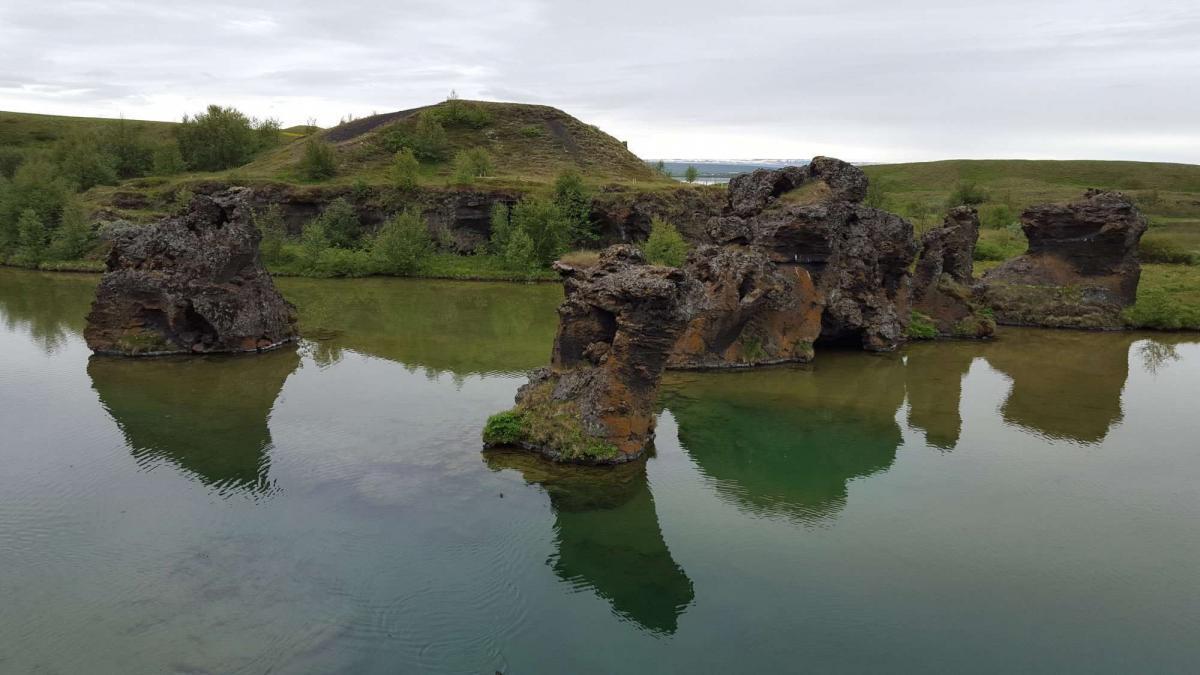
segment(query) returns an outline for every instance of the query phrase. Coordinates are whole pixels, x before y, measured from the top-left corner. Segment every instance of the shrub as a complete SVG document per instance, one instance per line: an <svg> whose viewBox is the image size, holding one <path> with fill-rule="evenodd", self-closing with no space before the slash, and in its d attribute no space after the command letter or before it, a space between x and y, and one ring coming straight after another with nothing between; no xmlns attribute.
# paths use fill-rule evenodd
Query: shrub
<svg viewBox="0 0 1200 675"><path fill-rule="evenodd" d="M35 210L28 208L21 212L17 222L18 246L15 257L18 264L34 266L44 258L45 254L47 234L46 228Z"/></svg>
<svg viewBox="0 0 1200 675"><path fill-rule="evenodd" d="M333 177L336 172L336 154L332 145L312 135L306 140L304 149L298 167L302 176L310 180L323 180Z"/></svg>
<svg viewBox="0 0 1200 675"><path fill-rule="evenodd" d="M886 193L883 189L879 181L868 182L868 189L864 200L864 204L870 207L880 209L884 208L887 200Z"/></svg>
<svg viewBox="0 0 1200 675"><path fill-rule="evenodd" d="M982 232L975 249L974 259L978 261L1002 261L1024 253L1027 249L1027 241L1020 227L1014 224L998 230L986 230Z"/></svg>
<svg viewBox="0 0 1200 675"><path fill-rule="evenodd" d="M63 207L72 192L71 187L60 174L56 166L43 157L29 158L17 170L12 180L8 182L4 202L0 206L0 230L7 227L11 242L15 243L17 222L22 212L27 209L32 209L43 224L58 224Z"/></svg>
<svg viewBox="0 0 1200 675"><path fill-rule="evenodd" d="M390 170L392 181L397 188L404 191L412 191L417 187L419 167L419 162L411 148L404 148L396 153Z"/></svg>
<svg viewBox="0 0 1200 675"><path fill-rule="evenodd" d="M121 178L133 178L147 175L153 167L153 148L142 138L140 124L135 125L121 117L116 123L107 127L101 140L105 152L111 157L117 176Z"/></svg>
<svg viewBox="0 0 1200 675"><path fill-rule="evenodd" d="M510 214L512 229L507 246L512 246L512 240L520 230L531 240L533 247L533 257L540 266L547 266L568 249L572 236L570 225L554 202L536 196L528 196L519 201L512 209Z"/></svg>
<svg viewBox="0 0 1200 675"><path fill-rule="evenodd" d="M1018 217L1011 207L1006 204L997 204L984 207L980 209L980 219L982 227L994 229L1004 228L1018 223Z"/></svg>
<svg viewBox="0 0 1200 675"><path fill-rule="evenodd" d="M656 216L652 220L650 233L642 248L647 260L653 263L678 267L682 265L686 259L689 246L674 225Z"/></svg>
<svg viewBox="0 0 1200 675"><path fill-rule="evenodd" d="M16 148L0 148L0 177L8 179L11 179L25 159L25 154L20 150Z"/></svg>
<svg viewBox="0 0 1200 675"><path fill-rule="evenodd" d="M372 252L380 271L390 274L411 275L420 271L434 250L434 244L421 214L415 210L406 210L387 221L376 235L372 243Z"/></svg>
<svg viewBox="0 0 1200 675"><path fill-rule="evenodd" d="M258 151L277 143L279 131L278 123L272 120L261 122L248 117L233 107L210 105L205 111L190 117L186 115L176 130L178 145L187 166L193 170L206 171L216 171L228 169L248 163Z"/></svg>
<svg viewBox="0 0 1200 675"><path fill-rule="evenodd" d="M1148 234L1142 237L1139 246L1139 257L1142 262L1192 265L1200 265L1200 255L1187 249L1178 242L1165 235Z"/></svg>
<svg viewBox="0 0 1200 675"><path fill-rule="evenodd" d="M319 272L321 254L329 248L329 242L321 218L316 218L305 225L302 231L300 256L303 267L310 272Z"/></svg>
<svg viewBox="0 0 1200 675"><path fill-rule="evenodd" d="M270 263L277 263L283 260L284 243L286 239L286 227L281 207L277 204L272 204L264 210L254 213L254 222L261 234L260 252L264 261Z"/></svg>
<svg viewBox="0 0 1200 675"><path fill-rule="evenodd" d="M531 271L537 268L540 262L538 258L536 244L526 231L522 229L515 229L508 238L501 253L501 257L507 267L514 270Z"/></svg>
<svg viewBox="0 0 1200 675"><path fill-rule="evenodd" d="M698 169L694 166L689 165L685 171L685 178L686 182L690 183L694 183L698 179L699 175Z"/></svg>
<svg viewBox="0 0 1200 675"><path fill-rule="evenodd" d="M988 197L987 193L984 189L973 182L967 181L960 181L948 198L948 206L951 208L964 205L973 206L981 204L987 201Z"/></svg>
<svg viewBox="0 0 1200 675"><path fill-rule="evenodd" d="M117 182L118 176L114 159L104 151L96 134L88 133L75 133L56 143L53 153L54 159L58 165L60 174L78 190L86 190L97 185L111 185Z"/></svg>
<svg viewBox="0 0 1200 675"><path fill-rule="evenodd" d="M492 415L487 420L483 432L483 441L488 444L499 445L512 445L522 440L525 436L525 420L521 413L514 411L506 411Z"/></svg>
<svg viewBox="0 0 1200 675"><path fill-rule="evenodd" d="M489 125L492 120L490 113L482 106L477 104L463 101L457 98L450 98L440 106L430 111L445 127L462 127L474 129L480 129Z"/></svg>
<svg viewBox="0 0 1200 675"><path fill-rule="evenodd" d="M454 163L454 179L457 184L471 184L477 178L489 175L494 171L490 155L482 148L477 147L461 151L456 155Z"/></svg>
<svg viewBox="0 0 1200 675"><path fill-rule="evenodd" d="M595 240L597 236L591 221L591 206L592 198L579 173L573 170L567 170L557 175L553 188L554 202L566 224L572 243L583 243Z"/></svg>
<svg viewBox="0 0 1200 675"><path fill-rule="evenodd" d="M524 138L536 138L546 135L543 126L539 124L535 124L533 125L522 126L519 132Z"/></svg>
<svg viewBox="0 0 1200 675"><path fill-rule="evenodd" d="M186 170L186 166L179 148L178 143L172 141L158 146L153 152L152 166L154 175L166 176L178 174Z"/></svg>
<svg viewBox="0 0 1200 675"><path fill-rule="evenodd" d="M328 205L318 218L329 245L341 248L351 248L358 244L361 232L361 224L357 213L352 205L343 198L339 197L328 204Z"/></svg>
<svg viewBox="0 0 1200 675"><path fill-rule="evenodd" d="M403 139L403 146L411 149L419 161L426 162L440 162L447 158L450 147L449 141L444 128L435 114L431 114L427 111L419 115L414 131Z"/></svg>
<svg viewBox="0 0 1200 675"><path fill-rule="evenodd" d="M170 212L175 215L183 214L187 212L191 203L195 196L193 192L186 187L175 192L169 207Z"/></svg>
<svg viewBox="0 0 1200 675"><path fill-rule="evenodd" d="M664 161L660 159L656 161L652 168L658 175L673 179L673 177L667 168Z"/></svg>
<svg viewBox="0 0 1200 675"><path fill-rule="evenodd" d="M510 209L505 203L497 201L491 208L490 219L490 229L489 248L491 252L497 255L502 255L512 231L510 215Z"/></svg>
<svg viewBox="0 0 1200 675"><path fill-rule="evenodd" d="M368 251L333 248L325 248L319 253L314 272L316 276L331 277L358 277L372 275L375 269L373 259Z"/></svg>
<svg viewBox="0 0 1200 675"><path fill-rule="evenodd" d="M72 197L67 201L62 210L60 224L53 234L50 244L50 257L56 260L71 261L81 259L90 249L92 242L92 231L87 219L86 210L77 198Z"/></svg>

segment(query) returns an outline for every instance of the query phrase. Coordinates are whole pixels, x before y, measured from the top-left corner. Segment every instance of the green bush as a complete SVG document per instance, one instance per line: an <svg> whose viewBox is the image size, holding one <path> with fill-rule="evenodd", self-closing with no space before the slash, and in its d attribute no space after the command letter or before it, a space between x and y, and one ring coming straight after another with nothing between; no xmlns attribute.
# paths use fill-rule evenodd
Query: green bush
<svg viewBox="0 0 1200 675"><path fill-rule="evenodd" d="M393 151L399 151L405 148L409 148L420 162L434 163L445 160L449 153L450 145L448 137L438 115L429 110L419 114L415 125L410 129L408 124L403 122L395 126L385 138L385 145Z"/></svg>
<svg viewBox="0 0 1200 675"><path fill-rule="evenodd" d="M960 181L950 195L948 201L948 207L953 208L959 206L973 206L981 204L987 201L988 197L987 193L984 189L973 182L967 181Z"/></svg>
<svg viewBox="0 0 1200 675"><path fill-rule="evenodd" d="M324 226L320 218L316 218L305 225L301 234L300 261L303 269L310 273L317 273L320 269L321 254L329 248L329 243Z"/></svg>
<svg viewBox="0 0 1200 675"><path fill-rule="evenodd" d="M455 98L450 98L440 106L431 110L432 116L437 118L440 123L447 127L455 127L475 129L480 129L489 125L493 121L490 113L482 106Z"/></svg>
<svg viewBox="0 0 1200 675"><path fill-rule="evenodd" d="M53 151L53 158L58 165L60 175L78 190L86 190L98 185L113 185L119 180L114 158L102 149L98 135L91 133L75 133L58 142Z"/></svg>
<svg viewBox="0 0 1200 675"><path fill-rule="evenodd" d="M219 171L247 164L256 153L277 143L279 135L279 124L271 119L261 122L248 117L234 108L211 105L204 112L191 116L185 116L176 130L178 145L185 162L190 169L201 171Z"/></svg>
<svg viewBox="0 0 1200 675"><path fill-rule="evenodd" d="M340 248L352 248L358 244L361 233L361 224L355 208L345 199L340 197L330 202L318 218L329 245Z"/></svg>
<svg viewBox="0 0 1200 675"><path fill-rule="evenodd" d="M333 248L326 248L319 253L315 268L315 275L325 277L357 277L368 276L375 273L374 261L368 251Z"/></svg>
<svg viewBox="0 0 1200 675"><path fill-rule="evenodd" d="M485 149L478 147L457 152L454 163L454 181L459 184L467 185L473 183L477 178L491 175L494 170L491 157Z"/></svg>
<svg viewBox="0 0 1200 675"><path fill-rule="evenodd" d="M539 266L548 266L562 254L568 250L572 237L570 224L563 216L557 205L552 201L536 196L527 196L518 202L511 210L512 232L509 245L518 230L528 236L533 246L533 256Z"/></svg>
<svg viewBox="0 0 1200 675"><path fill-rule="evenodd" d="M177 142L173 141L159 145L154 149L152 162L153 174L161 176L168 176L181 173L187 169Z"/></svg>
<svg viewBox="0 0 1200 675"><path fill-rule="evenodd" d="M44 157L35 157L27 160L19 167L11 181L5 181L4 197L0 202L0 247L7 241L9 252L18 240L17 223L23 211L31 208L42 223L50 227L56 226L60 219L62 210L73 191L67 181L60 175L56 166Z"/></svg>
<svg viewBox="0 0 1200 675"><path fill-rule="evenodd" d="M490 229L489 248L490 252L496 255L502 255L512 231L512 227L510 215L510 208L503 202L498 201L493 204L490 214Z"/></svg>
<svg viewBox="0 0 1200 675"><path fill-rule="evenodd" d="M306 141L302 156L299 162L298 167L302 176L310 180L325 180L334 176L337 170L335 150L331 144L320 139L315 136L310 136Z"/></svg>
<svg viewBox="0 0 1200 675"><path fill-rule="evenodd" d="M536 138L546 135L543 126L539 124L535 124L533 125L522 126L519 132L524 138Z"/></svg>
<svg viewBox="0 0 1200 675"><path fill-rule="evenodd" d="M1187 249L1182 244L1166 235L1148 234L1142 237L1139 246L1139 258L1143 262L1192 265L1200 265L1200 255Z"/></svg>
<svg viewBox="0 0 1200 675"><path fill-rule="evenodd" d="M677 267L681 267L686 259L689 247L687 243L674 225L656 216L652 220L650 233L642 248L644 254L647 260L652 263Z"/></svg>
<svg viewBox="0 0 1200 675"><path fill-rule="evenodd" d="M1020 227L1016 225L1010 225L1002 229L982 231L975 249L974 257L975 261L1003 261L1022 254L1028 249L1027 241Z"/></svg>
<svg viewBox="0 0 1200 675"><path fill-rule="evenodd" d="M997 229L1008 227L1017 223L1020 220L1014 210L1006 204L994 204L985 206L980 208L980 220L982 228Z"/></svg>
<svg viewBox="0 0 1200 675"><path fill-rule="evenodd" d="M0 178L11 179L25 159L25 153L16 148L0 148Z"/></svg>
<svg viewBox="0 0 1200 675"><path fill-rule="evenodd" d="M391 179L397 188L404 191L413 191L417 186L418 182L419 162L411 148L404 148L396 153L390 168Z"/></svg>
<svg viewBox="0 0 1200 675"><path fill-rule="evenodd" d="M698 179L699 175L698 169L694 166L689 165L686 169L684 177L687 183L694 183Z"/></svg>
<svg viewBox="0 0 1200 675"><path fill-rule="evenodd" d="M77 198L72 197L64 204L59 225L53 234L51 239L49 252L52 259L63 261L72 261L81 259L91 248L93 237L93 233L87 218L86 210Z"/></svg>
<svg viewBox="0 0 1200 675"><path fill-rule="evenodd" d="M152 170L154 150L141 133L141 124L132 123L122 118L106 128L101 140L104 151L112 158L113 166L119 178L131 178L145 176Z"/></svg>
<svg viewBox="0 0 1200 675"><path fill-rule="evenodd" d="M514 411L505 411L490 416L486 422L482 436L485 443L495 445L512 445L524 439L525 435L525 422L524 417L521 413Z"/></svg>
<svg viewBox="0 0 1200 675"><path fill-rule="evenodd" d="M592 197L578 171L568 170L557 175L553 188L553 200L561 215L565 219L571 242L576 244L594 241L597 237L591 218L591 209Z"/></svg>
<svg viewBox="0 0 1200 675"><path fill-rule="evenodd" d="M398 275L412 275L421 271L427 260L434 250L434 243L429 233L428 228L419 211L410 209L398 214L386 222L376 235L372 243L372 252L380 272Z"/></svg>
<svg viewBox="0 0 1200 675"><path fill-rule="evenodd" d="M34 209L28 208L21 212L17 222L18 245L14 259L17 264L35 266L45 257L47 241L47 229Z"/></svg>
<svg viewBox="0 0 1200 675"><path fill-rule="evenodd" d="M886 193L883 189L880 181L869 181L867 192L864 200L864 204L872 208L883 209L887 200Z"/></svg>
<svg viewBox="0 0 1200 675"><path fill-rule="evenodd" d="M254 212L254 221L261 234L260 253L263 260L268 263L275 263L283 260L284 245L286 238L286 227L281 207L278 203L272 203L265 210Z"/></svg>
<svg viewBox="0 0 1200 675"><path fill-rule="evenodd" d="M532 271L542 264L538 257L536 243L524 229L514 229L508 237L500 254L506 266L513 270Z"/></svg>

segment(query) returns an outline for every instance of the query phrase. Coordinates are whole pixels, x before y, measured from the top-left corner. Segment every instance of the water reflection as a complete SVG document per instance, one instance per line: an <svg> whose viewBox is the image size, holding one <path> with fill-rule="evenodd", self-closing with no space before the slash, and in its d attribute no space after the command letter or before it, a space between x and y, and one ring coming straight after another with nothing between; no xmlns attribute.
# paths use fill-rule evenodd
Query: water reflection
<svg viewBox="0 0 1200 675"><path fill-rule="evenodd" d="M907 421L910 426L924 431L928 445L951 451L958 443L962 430L960 407L963 379L979 351L979 343L957 342L912 344L905 351L906 388L908 407Z"/></svg>
<svg viewBox="0 0 1200 675"><path fill-rule="evenodd" d="M73 336L81 336L85 323L85 317L89 310L98 276L92 275L39 273L0 268L0 318L8 332L23 327L27 328L35 341L48 355L54 353Z"/></svg>
<svg viewBox="0 0 1200 675"><path fill-rule="evenodd" d="M240 492L263 496L274 490L269 475L269 454L272 443L268 420L287 377L300 366L300 358L294 347L253 356L132 359L93 356L88 362L87 372L103 406L122 431L131 452L141 466L152 467L163 461L172 463L223 496Z"/></svg>
<svg viewBox="0 0 1200 675"><path fill-rule="evenodd" d="M556 305L562 300L559 284L512 284L477 282L383 279L337 280L277 279L281 292L299 308L301 331L305 338L318 343L312 354L319 364L337 363L343 348L403 363L412 368L424 368L432 374L449 371L459 378L471 374L524 371L542 365L548 360L557 322Z"/></svg>
<svg viewBox="0 0 1200 675"><path fill-rule="evenodd" d="M774 368L756 372L671 374L665 382L663 400L678 424L679 442L722 495L750 511L814 522L836 514L845 503L848 481L890 468L902 438L895 416L905 397L905 367L896 355L866 356L856 353L826 352L813 365L801 368Z"/></svg>
<svg viewBox="0 0 1200 675"><path fill-rule="evenodd" d="M679 617L694 598L692 581L674 560L664 540L647 480L645 461L640 461L613 468L588 468L554 465L537 457L517 453L489 452L484 458L492 470L519 470L527 483L541 486L549 496L554 513L557 554L552 561L553 570L563 580L589 589L608 601L618 614L652 631L667 634L676 632Z"/></svg>

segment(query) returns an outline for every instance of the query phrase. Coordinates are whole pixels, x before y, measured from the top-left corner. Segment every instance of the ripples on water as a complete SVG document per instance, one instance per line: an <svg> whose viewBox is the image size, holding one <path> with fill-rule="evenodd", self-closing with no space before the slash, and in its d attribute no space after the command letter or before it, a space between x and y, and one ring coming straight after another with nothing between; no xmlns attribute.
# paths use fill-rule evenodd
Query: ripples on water
<svg viewBox="0 0 1200 675"><path fill-rule="evenodd" d="M560 292L556 286L360 280L343 282L281 281L285 294L299 306L306 340L296 348L254 357L129 360L91 357L79 337L95 278L0 271L0 672L496 672L1005 670L1180 671L1197 662L1200 543L1196 401L1200 348L1193 336L1008 331L996 342L915 345L894 356L824 351L812 366L733 373L671 373L664 382L658 449L649 460L611 470L570 469L509 453L479 453L479 431L487 414L509 405L525 371L547 360Z"/></svg>

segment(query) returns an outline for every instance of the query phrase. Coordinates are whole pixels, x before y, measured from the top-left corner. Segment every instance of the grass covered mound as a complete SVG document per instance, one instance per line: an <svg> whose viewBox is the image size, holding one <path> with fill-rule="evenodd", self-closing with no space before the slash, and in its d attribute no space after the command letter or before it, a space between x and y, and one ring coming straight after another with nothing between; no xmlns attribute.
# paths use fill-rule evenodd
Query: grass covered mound
<svg viewBox="0 0 1200 675"><path fill-rule="evenodd" d="M584 429L581 421L582 417L577 401L555 401L552 396L554 381L539 383L524 394L518 407L491 416L487 421L482 436L486 448L516 447L538 452L556 461L584 464L609 464L618 462L624 457L617 447L604 438L593 435Z"/></svg>

